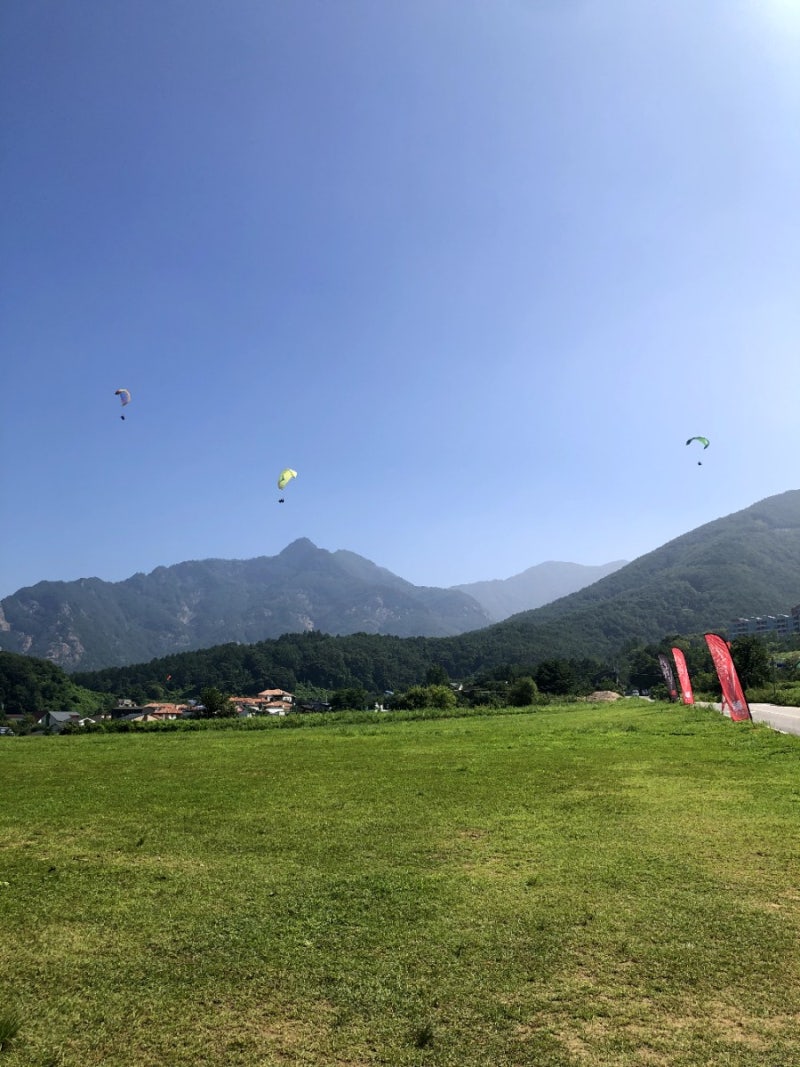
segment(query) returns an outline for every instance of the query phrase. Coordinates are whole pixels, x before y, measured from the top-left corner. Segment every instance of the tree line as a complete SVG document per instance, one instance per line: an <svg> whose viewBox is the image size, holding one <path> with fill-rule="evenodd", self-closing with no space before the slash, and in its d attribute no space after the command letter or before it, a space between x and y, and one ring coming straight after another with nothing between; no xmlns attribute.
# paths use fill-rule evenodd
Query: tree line
<svg viewBox="0 0 800 1067"><path fill-rule="evenodd" d="M702 635L665 637L660 643L631 645L612 658L549 657L536 662L530 652L510 646L504 659L489 654L483 663L448 655L448 643L442 639L400 638L363 634L342 637L307 632L249 645L230 644L165 657L141 664L69 675L48 661L10 653L0 653L0 715L72 709L88 715L107 709L123 698L140 705L152 701L185 702L211 690L226 696L251 696L268 687L288 690L301 702L338 708L359 707L414 708L421 700L472 705L527 704L542 699L587 695L596 689L648 691L658 697L668 696L657 658L675 645L683 649L696 691L713 696L719 693L718 681ZM746 689L779 682L775 651L759 637L741 637L732 643L733 656Z"/></svg>

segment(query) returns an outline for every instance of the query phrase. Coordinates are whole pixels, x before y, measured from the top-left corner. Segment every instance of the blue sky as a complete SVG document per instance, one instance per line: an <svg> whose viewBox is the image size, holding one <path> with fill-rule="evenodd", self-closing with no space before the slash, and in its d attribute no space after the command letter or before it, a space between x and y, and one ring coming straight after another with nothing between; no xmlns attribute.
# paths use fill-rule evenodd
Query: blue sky
<svg viewBox="0 0 800 1067"><path fill-rule="evenodd" d="M97 576L111 581L188 559L272 556L298 537L357 552L416 584L440 586L511 575L548 559L595 563L634 558L705 522L798 486L800 347L800 8L787 0L483 0L137 0L5 0L0 11L1 391L0 597L39 580ZM712 440L699 468L684 440L698 433ZM285 465L300 471L280 506L275 481ZM114 389L134 395L123 423Z"/></svg>

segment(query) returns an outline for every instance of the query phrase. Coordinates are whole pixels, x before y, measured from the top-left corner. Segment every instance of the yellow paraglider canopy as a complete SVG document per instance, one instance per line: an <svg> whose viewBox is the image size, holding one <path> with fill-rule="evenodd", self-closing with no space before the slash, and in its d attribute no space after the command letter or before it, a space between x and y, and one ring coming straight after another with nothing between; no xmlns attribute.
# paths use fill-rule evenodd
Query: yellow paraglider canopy
<svg viewBox="0 0 800 1067"><path fill-rule="evenodd" d="M282 491L285 487L292 479L297 477L297 471L288 467L282 471L278 479L277 486ZM281 497L278 502L282 504L285 498Z"/></svg>

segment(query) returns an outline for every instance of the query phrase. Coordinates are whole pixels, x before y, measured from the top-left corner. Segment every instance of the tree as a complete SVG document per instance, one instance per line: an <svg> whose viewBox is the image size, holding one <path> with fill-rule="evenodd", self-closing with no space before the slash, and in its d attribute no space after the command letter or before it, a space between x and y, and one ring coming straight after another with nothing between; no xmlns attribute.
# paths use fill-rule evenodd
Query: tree
<svg viewBox="0 0 800 1067"><path fill-rule="evenodd" d="M366 692L363 688L357 687L352 687L335 690L331 695L330 700L330 706L332 710L363 710L366 700Z"/></svg>
<svg viewBox="0 0 800 1067"><path fill-rule="evenodd" d="M743 688L756 687L768 684L772 676L770 656L766 645L757 635L738 637L731 644L731 654Z"/></svg>
<svg viewBox="0 0 800 1067"><path fill-rule="evenodd" d="M418 709L429 708L448 709L456 706L457 702L456 695L448 685L431 685L429 686L412 686L404 693L399 694L393 701L393 706L403 709Z"/></svg>
<svg viewBox="0 0 800 1067"><path fill-rule="evenodd" d="M461 694L461 698L469 707L501 707L506 706L508 699L508 684L503 680L481 679L464 688Z"/></svg>
<svg viewBox="0 0 800 1067"><path fill-rule="evenodd" d="M618 671L616 666L591 657L584 657L579 659L570 659L570 664L575 682L575 691L582 694L588 694L596 690L613 690L619 687Z"/></svg>
<svg viewBox="0 0 800 1067"><path fill-rule="evenodd" d="M426 706L443 710L452 708L456 706L457 700L455 694L448 685L434 684L426 687L427 693L427 704Z"/></svg>
<svg viewBox="0 0 800 1067"><path fill-rule="evenodd" d="M535 675L535 681L540 691L556 695L566 695L574 688L574 677L570 665L566 660L558 659L548 659L538 665Z"/></svg>
<svg viewBox="0 0 800 1067"><path fill-rule="evenodd" d="M426 687L420 686L413 686L403 693L396 695L392 702L393 706L402 709L421 709L427 706L427 691Z"/></svg>
<svg viewBox="0 0 800 1067"><path fill-rule="evenodd" d="M536 683L531 677L522 677L513 682L508 691L508 701L511 706L516 707L526 707L534 704L538 691Z"/></svg>
<svg viewBox="0 0 800 1067"><path fill-rule="evenodd" d="M446 670L438 663L432 665L427 669L425 677L425 683L427 686L440 685L447 685L450 681Z"/></svg>
<svg viewBox="0 0 800 1067"><path fill-rule="evenodd" d="M203 709L201 713L203 718L228 717L235 715L235 711L228 697L215 687L205 687L200 694L200 703Z"/></svg>
<svg viewBox="0 0 800 1067"><path fill-rule="evenodd" d="M629 654L628 663L628 676L630 684L640 690L651 689L663 684L664 679L658 662L658 649L654 646L649 646L635 649Z"/></svg>

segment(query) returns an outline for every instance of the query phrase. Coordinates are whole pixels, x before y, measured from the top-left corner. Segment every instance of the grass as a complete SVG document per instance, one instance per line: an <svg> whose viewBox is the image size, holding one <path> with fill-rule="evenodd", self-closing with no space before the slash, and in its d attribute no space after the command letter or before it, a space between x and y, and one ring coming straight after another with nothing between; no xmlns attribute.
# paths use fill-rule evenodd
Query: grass
<svg viewBox="0 0 800 1067"><path fill-rule="evenodd" d="M7 1046L10 1041L15 1037L19 1030L21 1024L21 1020L19 1012L16 1008L2 1008L0 1011L0 1051Z"/></svg>
<svg viewBox="0 0 800 1067"><path fill-rule="evenodd" d="M790 684L782 682L777 685L768 685L757 689L751 688L748 692L748 698L751 703L770 703L782 706L793 707L800 707L800 683Z"/></svg>
<svg viewBox="0 0 800 1067"><path fill-rule="evenodd" d="M799 740L704 710L627 702L622 706L540 709L526 714L327 725L318 729L13 739L0 746L0 988L23 1008L18 1033L0 1054L4 1066L235 1067L410 1065L540 1067L755 1067L800 1062Z"/></svg>

